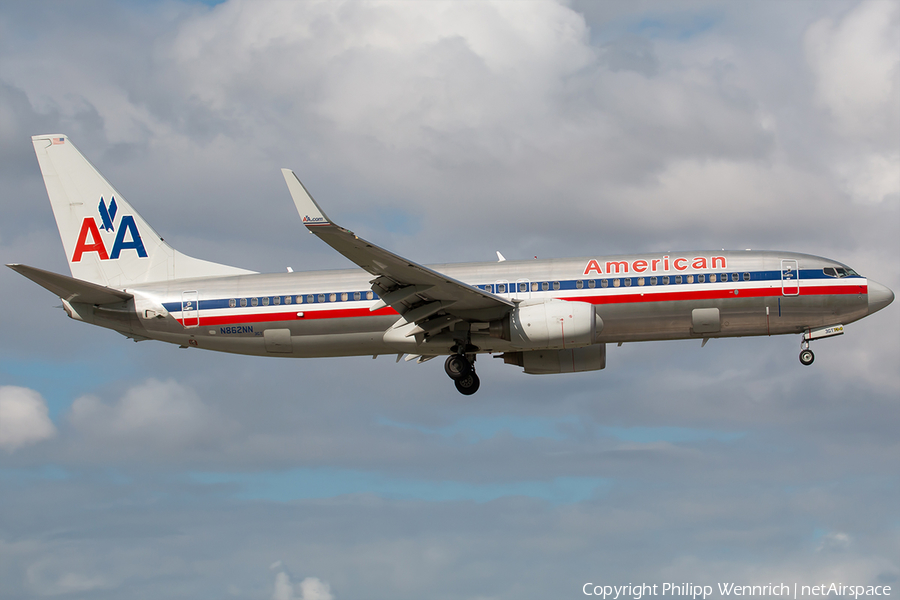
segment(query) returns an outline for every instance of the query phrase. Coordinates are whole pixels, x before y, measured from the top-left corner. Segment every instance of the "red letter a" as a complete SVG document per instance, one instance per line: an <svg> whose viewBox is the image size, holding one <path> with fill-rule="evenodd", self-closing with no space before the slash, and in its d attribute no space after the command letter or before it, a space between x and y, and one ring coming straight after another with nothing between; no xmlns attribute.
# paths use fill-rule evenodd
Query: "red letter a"
<svg viewBox="0 0 900 600"><path fill-rule="evenodd" d="M72 262L80 262L84 252L97 252L101 260L107 260L109 257L106 249L100 236L99 231L93 218L88 217L84 219L76 244L72 260ZM88 244L87 241L88 234L90 234L92 244Z"/></svg>

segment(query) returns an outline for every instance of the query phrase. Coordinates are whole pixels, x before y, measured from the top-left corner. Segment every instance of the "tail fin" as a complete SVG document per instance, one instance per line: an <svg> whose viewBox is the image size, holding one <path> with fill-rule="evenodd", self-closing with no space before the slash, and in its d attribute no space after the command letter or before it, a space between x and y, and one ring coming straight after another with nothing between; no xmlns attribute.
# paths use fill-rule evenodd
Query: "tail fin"
<svg viewBox="0 0 900 600"><path fill-rule="evenodd" d="M93 166L86 160L65 135L34 135L32 140L72 275L78 279L114 288L124 288L137 283L165 281L175 279L246 274L250 271L188 257L170 247Z"/></svg>

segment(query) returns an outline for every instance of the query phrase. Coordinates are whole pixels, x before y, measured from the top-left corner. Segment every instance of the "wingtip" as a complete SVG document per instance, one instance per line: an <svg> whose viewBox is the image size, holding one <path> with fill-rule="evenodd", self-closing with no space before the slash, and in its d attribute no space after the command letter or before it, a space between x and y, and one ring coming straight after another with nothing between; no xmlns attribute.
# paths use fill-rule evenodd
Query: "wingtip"
<svg viewBox="0 0 900 600"><path fill-rule="evenodd" d="M290 193L303 222L306 227L331 223L330 219L326 216L297 176L292 170L283 168L282 172Z"/></svg>

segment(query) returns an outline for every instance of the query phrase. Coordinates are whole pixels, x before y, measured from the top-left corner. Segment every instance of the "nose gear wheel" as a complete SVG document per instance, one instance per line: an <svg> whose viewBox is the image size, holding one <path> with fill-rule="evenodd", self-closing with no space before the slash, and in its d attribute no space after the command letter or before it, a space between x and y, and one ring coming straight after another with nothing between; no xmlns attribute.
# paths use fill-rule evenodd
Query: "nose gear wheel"
<svg viewBox="0 0 900 600"><path fill-rule="evenodd" d="M807 366L812 364L815 358L814 354L812 350L808 349L804 349L800 352L799 359L802 364Z"/></svg>

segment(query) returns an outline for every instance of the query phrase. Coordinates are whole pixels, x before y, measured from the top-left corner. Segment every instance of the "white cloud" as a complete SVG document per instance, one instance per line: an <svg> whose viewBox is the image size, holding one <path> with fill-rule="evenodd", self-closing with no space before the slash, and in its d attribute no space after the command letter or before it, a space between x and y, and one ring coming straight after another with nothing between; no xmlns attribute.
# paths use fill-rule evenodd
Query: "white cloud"
<svg viewBox="0 0 900 600"><path fill-rule="evenodd" d="M871 204L883 202L892 197L895 202L900 195L900 153L892 152L866 154L848 159L838 167L838 174L842 178L844 187L855 202Z"/></svg>
<svg viewBox="0 0 900 600"><path fill-rule="evenodd" d="M897 79L900 74L900 55L897 51L900 40L900 3L888 0L871 0L862 3L839 21L829 18L821 19L810 27L805 36L805 47L808 61L816 76L817 98L833 115L837 129L849 136L881 138L887 134L895 141L898 129L898 106L900 102L900 86Z"/></svg>
<svg viewBox="0 0 900 600"><path fill-rule="evenodd" d="M22 447L51 438L56 434L56 429L48 415L48 408L44 399L38 392L27 388L12 386L0 386L0 447L10 452Z"/></svg>
<svg viewBox="0 0 900 600"><path fill-rule="evenodd" d="M830 532L824 535L823 535L816 550L819 552L826 551L839 551L846 550L849 546L851 542L851 537L845 533L839 532Z"/></svg>
<svg viewBox="0 0 900 600"><path fill-rule="evenodd" d="M333 600L334 598L331 592L330 585L326 582L314 577L306 577L298 584L294 584L289 576L285 571L281 571L276 574L274 589L272 600Z"/></svg>
<svg viewBox="0 0 900 600"><path fill-rule="evenodd" d="M26 568L25 576L29 589L41 596L53 596L98 590L114 587L114 583L104 576L99 574L88 574L68 570L72 565L63 565L60 561L52 559L42 559Z"/></svg>
<svg viewBox="0 0 900 600"><path fill-rule="evenodd" d="M207 406L193 390L173 380L162 381L150 379L129 388L119 400L111 404L105 403L95 396L88 395L77 398L73 404L69 417L72 424L78 431L94 439L116 439L127 443L129 447L150 445L162 450L176 450L191 446L204 445L219 439L232 430L232 426L215 410Z"/></svg>

